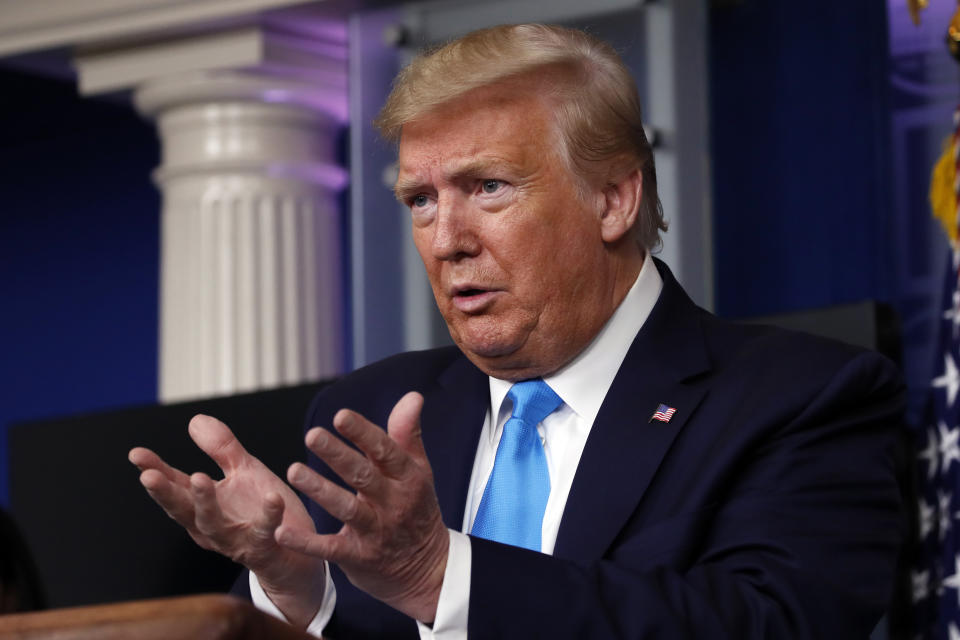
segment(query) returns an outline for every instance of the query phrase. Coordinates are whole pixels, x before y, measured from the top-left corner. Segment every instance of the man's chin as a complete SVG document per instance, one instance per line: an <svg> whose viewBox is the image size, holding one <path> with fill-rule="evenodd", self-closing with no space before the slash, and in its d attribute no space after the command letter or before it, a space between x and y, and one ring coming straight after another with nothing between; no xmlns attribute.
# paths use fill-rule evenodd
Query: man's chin
<svg viewBox="0 0 960 640"><path fill-rule="evenodd" d="M458 347L471 359L475 358L484 360L497 361L507 360L515 356L519 350L519 345L512 345L495 343L491 344L480 342L457 342Z"/></svg>
<svg viewBox="0 0 960 640"><path fill-rule="evenodd" d="M461 350L473 364L486 374L492 377L507 380L515 381L548 375L553 370L540 363L535 364L532 358L528 357L519 346L466 345L457 343Z"/></svg>
<svg viewBox="0 0 960 640"><path fill-rule="evenodd" d="M502 324L486 323L475 323L456 327L461 331L450 330L451 336L458 347L475 365L485 373L493 377L510 380L519 380L543 375L549 371L540 371L543 365L531 350L530 335L525 332L516 332L511 336L505 335Z"/></svg>

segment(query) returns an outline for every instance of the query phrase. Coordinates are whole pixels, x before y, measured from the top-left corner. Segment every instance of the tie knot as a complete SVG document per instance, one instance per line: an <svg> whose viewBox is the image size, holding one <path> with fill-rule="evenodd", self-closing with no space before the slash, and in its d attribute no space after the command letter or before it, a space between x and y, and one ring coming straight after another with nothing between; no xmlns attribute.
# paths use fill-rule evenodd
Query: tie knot
<svg viewBox="0 0 960 640"><path fill-rule="evenodd" d="M539 423L562 404L562 400L542 379L538 378L515 383L507 393L513 404L512 416L528 424L535 425Z"/></svg>

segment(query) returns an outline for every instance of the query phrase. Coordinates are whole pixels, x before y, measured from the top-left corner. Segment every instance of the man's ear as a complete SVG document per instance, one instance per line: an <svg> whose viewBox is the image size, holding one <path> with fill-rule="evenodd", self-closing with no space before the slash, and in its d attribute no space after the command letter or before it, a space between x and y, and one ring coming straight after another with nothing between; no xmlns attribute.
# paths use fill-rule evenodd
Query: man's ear
<svg viewBox="0 0 960 640"><path fill-rule="evenodd" d="M603 241L607 243L613 243L617 242L632 229L637 217L642 195L642 171L638 168L625 173L615 182L608 183L603 190L603 209L600 216L601 234Z"/></svg>

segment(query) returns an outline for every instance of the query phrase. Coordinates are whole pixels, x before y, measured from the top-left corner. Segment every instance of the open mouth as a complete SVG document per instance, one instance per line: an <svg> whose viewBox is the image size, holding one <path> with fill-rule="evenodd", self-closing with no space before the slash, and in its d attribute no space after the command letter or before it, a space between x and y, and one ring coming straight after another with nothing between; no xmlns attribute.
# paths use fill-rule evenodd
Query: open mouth
<svg viewBox="0 0 960 640"><path fill-rule="evenodd" d="M488 289L476 288L470 287L455 292L452 299L454 306L462 312L472 314L477 313L481 313L487 309L497 295L497 291Z"/></svg>

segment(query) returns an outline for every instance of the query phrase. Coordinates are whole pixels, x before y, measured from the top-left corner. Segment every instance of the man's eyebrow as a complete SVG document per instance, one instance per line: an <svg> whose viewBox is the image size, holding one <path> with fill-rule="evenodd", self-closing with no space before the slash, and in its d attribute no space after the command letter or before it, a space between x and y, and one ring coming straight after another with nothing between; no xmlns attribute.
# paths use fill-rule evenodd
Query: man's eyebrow
<svg viewBox="0 0 960 640"><path fill-rule="evenodd" d="M408 178L398 177L393 189L395 198L402 203L406 203L409 197L415 195L423 190L423 186L422 182L414 178Z"/></svg>
<svg viewBox="0 0 960 640"><path fill-rule="evenodd" d="M465 177L485 177L496 167L504 166L504 162L498 158L477 158L469 161L458 167L451 173L454 179Z"/></svg>
<svg viewBox="0 0 960 640"><path fill-rule="evenodd" d="M494 168L508 165L502 158L476 158L467 161L462 164L451 169L447 179L455 181L465 178L476 178L487 177ZM405 203L407 199L427 189L423 182L414 177L404 177L400 176L394 186L394 194L397 200Z"/></svg>

